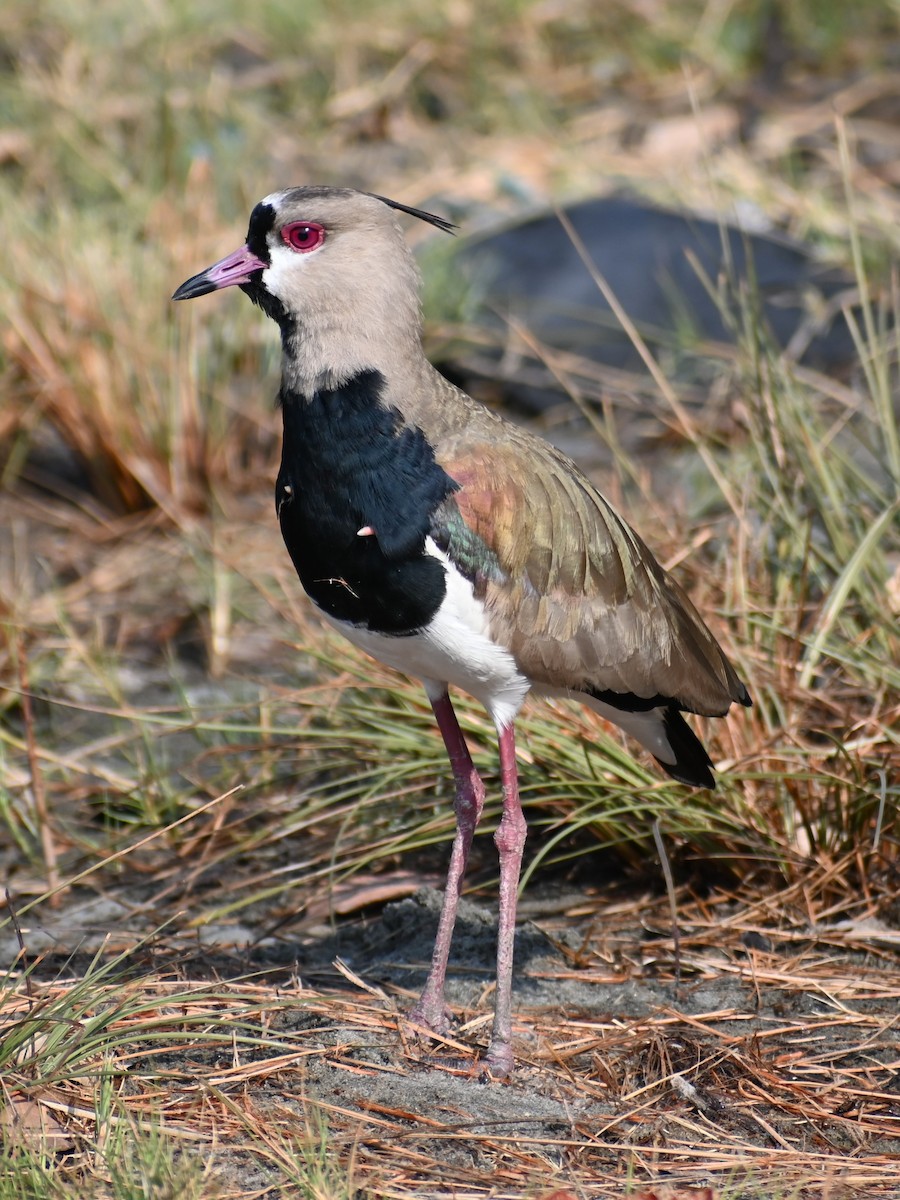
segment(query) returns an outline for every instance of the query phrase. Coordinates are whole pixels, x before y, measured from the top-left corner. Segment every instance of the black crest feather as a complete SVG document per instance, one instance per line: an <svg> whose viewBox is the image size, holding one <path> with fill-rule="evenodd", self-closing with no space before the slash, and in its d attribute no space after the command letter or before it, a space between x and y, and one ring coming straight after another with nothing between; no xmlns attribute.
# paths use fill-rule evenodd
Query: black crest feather
<svg viewBox="0 0 900 1200"><path fill-rule="evenodd" d="M430 224L444 232L452 234L457 227L454 223L438 215L423 210L408 206L378 194L368 193L374 197L392 208Z"/></svg>

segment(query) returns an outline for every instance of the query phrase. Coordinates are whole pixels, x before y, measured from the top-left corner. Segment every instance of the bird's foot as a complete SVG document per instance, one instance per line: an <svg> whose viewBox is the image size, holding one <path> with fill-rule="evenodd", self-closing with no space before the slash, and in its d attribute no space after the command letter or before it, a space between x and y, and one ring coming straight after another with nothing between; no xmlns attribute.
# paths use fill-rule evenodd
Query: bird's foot
<svg viewBox="0 0 900 1200"><path fill-rule="evenodd" d="M444 1002L442 995L430 993L427 988L418 1001L408 1014L407 1019L415 1035L421 1037L423 1029L429 1031L438 1036L447 1036L452 1029L451 1014Z"/></svg>
<svg viewBox="0 0 900 1200"><path fill-rule="evenodd" d="M513 1074L515 1062L511 1044L507 1041L493 1038L483 1062L484 1069L483 1076L495 1079L507 1079Z"/></svg>

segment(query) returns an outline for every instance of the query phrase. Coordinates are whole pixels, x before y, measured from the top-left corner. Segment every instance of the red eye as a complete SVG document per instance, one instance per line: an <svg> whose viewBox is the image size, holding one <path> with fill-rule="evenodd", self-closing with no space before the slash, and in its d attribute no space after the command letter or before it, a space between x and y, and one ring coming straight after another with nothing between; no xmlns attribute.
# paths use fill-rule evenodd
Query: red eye
<svg viewBox="0 0 900 1200"><path fill-rule="evenodd" d="M325 241L325 229L317 222L291 222L282 228L281 235L284 243L294 250L301 252L309 252L317 248Z"/></svg>

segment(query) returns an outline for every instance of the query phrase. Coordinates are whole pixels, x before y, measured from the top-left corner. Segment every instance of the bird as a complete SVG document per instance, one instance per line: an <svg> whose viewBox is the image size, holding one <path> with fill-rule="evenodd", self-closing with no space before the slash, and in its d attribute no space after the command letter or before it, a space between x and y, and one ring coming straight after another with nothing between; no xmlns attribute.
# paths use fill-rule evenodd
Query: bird
<svg viewBox="0 0 900 1200"><path fill-rule="evenodd" d="M422 993L406 1019L420 1036L446 1036L452 1027L444 989L458 902L485 791L450 699L450 687L468 693L484 706L496 727L503 811L494 835L499 862L495 1005L491 1037L481 1066L487 1078L505 1079L513 1073L512 994L515 920L526 827L519 796L514 722L529 692L579 700L630 735L675 779L698 788L714 787L713 762L682 714L723 717L733 704L750 705L750 694L687 595L593 483L557 447L471 398L435 370L424 352L420 275L401 222L411 216L449 234L456 227L442 217L372 193L339 187L306 185L273 192L253 207L245 245L183 283L172 296L179 302L236 285L279 326L282 349L279 402L283 423L282 458L275 486L276 517L300 582L327 622L373 658L422 682L447 751L455 788L456 827L430 968Z"/></svg>

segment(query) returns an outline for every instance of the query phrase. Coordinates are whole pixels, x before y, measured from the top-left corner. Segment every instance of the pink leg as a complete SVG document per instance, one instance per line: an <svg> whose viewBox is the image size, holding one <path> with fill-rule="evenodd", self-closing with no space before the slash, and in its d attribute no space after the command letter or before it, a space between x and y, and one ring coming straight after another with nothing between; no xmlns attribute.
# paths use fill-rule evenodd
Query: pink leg
<svg viewBox="0 0 900 1200"><path fill-rule="evenodd" d="M448 960L462 883L474 834L484 803L484 785L474 766L448 694L444 693L431 702L449 757L456 786L455 806L457 829L453 844L444 897L429 974L420 998L410 1013L411 1020L437 1032L446 1033L450 1027L444 1000L444 986Z"/></svg>
<svg viewBox="0 0 900 1200"><path fill-rule="evenodd" d="M521 863L527 830L519 799L514 728L511 724L499 730L499 745L503 790L503 816L494 838L500 857L500 881L495 1013L491 1040L486 1060L491 1073L502 1077L512 1073L514 1062L511 1041L512 980L517 894Z"/></svg>

